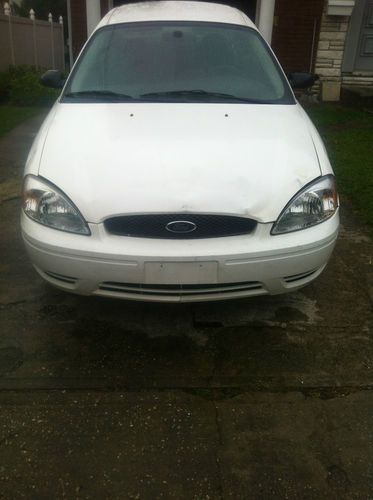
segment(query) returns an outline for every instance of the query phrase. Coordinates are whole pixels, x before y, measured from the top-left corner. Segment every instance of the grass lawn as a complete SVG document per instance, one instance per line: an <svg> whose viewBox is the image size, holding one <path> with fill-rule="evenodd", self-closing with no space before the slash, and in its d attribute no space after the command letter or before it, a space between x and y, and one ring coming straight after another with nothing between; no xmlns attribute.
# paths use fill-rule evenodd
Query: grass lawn
<svg viewBox="0 0 373 500"><path fill-rule="evenodd" d="M328 104L321 104L317 105L307 106L307 111L325 141L329 156L336 175L339 193L345 196L351 201L353 206L359 213L364 221L373 229L373 112L362 108Z"/></svg>
<svg viewBox="0 0 373 500"><path fill-rule="evenodd" d="M36 107L20 107L4 105L0 105L0 136L10 131L11 129L20 124L27 119L37 115L41 113L45 113L47 109Z"/></svg>

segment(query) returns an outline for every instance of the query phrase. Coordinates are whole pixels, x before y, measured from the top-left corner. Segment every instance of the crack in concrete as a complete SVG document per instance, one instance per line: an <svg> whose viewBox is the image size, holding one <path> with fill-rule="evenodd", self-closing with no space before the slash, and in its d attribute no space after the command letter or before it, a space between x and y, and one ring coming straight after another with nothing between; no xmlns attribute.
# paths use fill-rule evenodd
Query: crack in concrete
<svg viewBox="0 0 373 500"><path fill-rule="evenodd" d="M12 432L14 433L9 434L0 440L0 446L7 443L8 441L17 436L17 434L16 432Z"/></svg>
<svg viewBox="0 0 373 500"><path fill-rule="evenodd" d="M92 393L114 393L119 391L130 393L145 393L150 392L154 393L175 392L179 392L198 397L210 401L223 401L247 394L292 394L297 393L303 395L305 399L313 399L328 400L346 397L356 393L373 391L373 384L357 386L326 386L301 388L293 386L277 386L269 387L259 386L255 387L245 386L240 387L236 386L214 387L204 386L193 387L177 386L167 386L157 387L156 385L148 386L122 385L95 387L90 386L68 387L64 386L58 387L53 387L51 383L45 386L23 388L11 387L0 387L0 395L10 393L34 393L60 392L73 393L86 391Z"/></svg>
<svg viewBox="0 0 373 500"><path fill-rule="evenodd" d="M5 308L10 307L17 306L23 304L27 302L30 302L30 300L25 299L23 300L16 301L12 302L8 302L2 303L0 305L0 309L7 309Z"/></svg>
<svg viewBox="0 0 373 500"><path fill-rule="evenodd" d="M216 404L214 404L215 414L215 424L217 436L217 442L218 446L216 452L216 457L217 479L218 479L217 484L217 489L219 496L219 500L223 500L224 496L223 487L223 477L220 459L219 454L219 449L223 449L223 435L220 421L218 408Z"/></svg>

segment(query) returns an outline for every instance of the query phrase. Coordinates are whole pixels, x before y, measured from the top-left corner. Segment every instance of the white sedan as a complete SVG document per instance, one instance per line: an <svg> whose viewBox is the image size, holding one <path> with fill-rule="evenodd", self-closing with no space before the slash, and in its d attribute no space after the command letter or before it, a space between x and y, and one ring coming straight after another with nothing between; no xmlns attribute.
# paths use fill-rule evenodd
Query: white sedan
<svg viewBox="0 0 373 500"><path fill-rule="evenodd" d="M339 225L338 202L333 172L321 139L308 117L294 97L291 87L312 85L313 77L306 74L285 75L272 52L252 22L242 12L228 6L199 2L163 1L132 4L114 9L104 17L86 44L66 82L58 71L48 71L43 78L43 84L64 89L36 136L25 167L24 198L21 220L23 239L34 268L48 282L64 290L80 294L167 302L214 300L289 292L312 282L324 269L335 245Z"/></svg>

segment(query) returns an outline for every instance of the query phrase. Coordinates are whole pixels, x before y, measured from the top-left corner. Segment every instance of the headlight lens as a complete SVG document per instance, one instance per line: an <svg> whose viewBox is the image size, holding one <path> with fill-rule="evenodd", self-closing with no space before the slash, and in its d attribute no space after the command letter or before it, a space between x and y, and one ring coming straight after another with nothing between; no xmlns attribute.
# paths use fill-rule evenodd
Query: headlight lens
<svg viewBox="0 0 373 500"><path fill-rule="evenodd" d="M54 186L42 179L31 175L25 177L23 192L23 209L27 216L39 223L49 227L63 231L85 235L91 234L88 226L78 210L68 198Z"/></svg>
<svg viewBox="0 0 373 500"><path fill-rule="evenodd" d="M271 230L271 234L276 235L301 230L318 224L328 219L334 214L338 207L338 197L335 184L335 180L333 175L327 175L320 178L308 185L295 195L286 206Z"/></svg>

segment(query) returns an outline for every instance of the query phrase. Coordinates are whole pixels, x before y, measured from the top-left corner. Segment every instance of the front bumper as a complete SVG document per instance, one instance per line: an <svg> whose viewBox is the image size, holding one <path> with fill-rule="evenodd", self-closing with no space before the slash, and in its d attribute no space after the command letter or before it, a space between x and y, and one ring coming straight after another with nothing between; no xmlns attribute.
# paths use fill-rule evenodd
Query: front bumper
<svg viewBox="0 0 373 500"><path fill-rule="evenodd" d="M102 224L90 224L91 236L74 235L45 227L31 220L22 213L21 222L23 238L32 263L43 278L58 288L84 295L96 295L138 300L173 302L219 300L257 295L285 293L302 287L314 280L325 267L334 247L338 232L339 220L338 212L326 222L303 231L282 235L270 236L271 224L258 224L257 229L251 235L210 239L188 240L167 240L114 236L107 233Z"/></svg>

